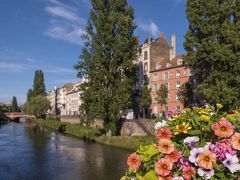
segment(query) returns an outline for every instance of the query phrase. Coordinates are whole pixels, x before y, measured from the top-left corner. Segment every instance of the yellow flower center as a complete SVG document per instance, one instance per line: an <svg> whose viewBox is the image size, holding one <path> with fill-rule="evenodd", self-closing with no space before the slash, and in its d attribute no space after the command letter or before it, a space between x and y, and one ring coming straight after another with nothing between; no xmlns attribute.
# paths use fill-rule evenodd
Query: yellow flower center
<svg viewBox="0 0 240 180"><path fill-rule="evenodd" d="M227 128L223 126L222 128L221 126L221 131L226 131L227 129Z"/></svg>

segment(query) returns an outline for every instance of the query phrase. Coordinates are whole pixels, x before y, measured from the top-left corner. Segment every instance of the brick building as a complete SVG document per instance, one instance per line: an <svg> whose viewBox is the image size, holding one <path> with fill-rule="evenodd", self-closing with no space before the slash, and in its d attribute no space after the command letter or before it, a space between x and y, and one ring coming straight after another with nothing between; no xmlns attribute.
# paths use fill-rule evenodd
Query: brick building
<svg viewBox="0 0 240 180"><path fill-rule="evenodd" d="M184 66L183 62L182 55L176 55L176 39L175 35L172 35L171 40L172 40L170 45L164 33L161 33L159 38L155 39L148 37L143 44L139 46L139 49L135 63L139 64L139 72L138 76L139 82L137 87L141 87L143 84L147 84L150 89L151 87L151 92L152 102L150 110L151 114L157 114L164 110L166 111L174 109L183 109L183 104L179 100L178 94L178 90L180 86L188 81L191 76L190 70ZM167 85L168 90L168 103L162 107L159 104L156 99L157 90L160 88L161 84Z"/></svg>

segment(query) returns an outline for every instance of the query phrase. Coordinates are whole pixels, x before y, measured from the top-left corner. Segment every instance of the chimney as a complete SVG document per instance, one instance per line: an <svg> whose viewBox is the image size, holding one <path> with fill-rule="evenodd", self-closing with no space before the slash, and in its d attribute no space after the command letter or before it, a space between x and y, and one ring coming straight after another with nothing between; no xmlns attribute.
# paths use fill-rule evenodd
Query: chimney
<svg viewBox="0 0 240 180"><path fill-rule="evenodd" d="M151 44L151 36L149 34L148 39L148 44Z"/></svg>
<svg viewBox="0 0 240 180"><path fill-rule="evenodd" d="M139 36L136 36L136 44L138 48L140 45L140 40Z"/></svg>
<svg viewBox="0 0 240 180"><path fill-rule="evenodd" d="M171 38L172 42L172 49L170 51L170 60L171 60L176 57L176 36L173 34Z"/></svg>

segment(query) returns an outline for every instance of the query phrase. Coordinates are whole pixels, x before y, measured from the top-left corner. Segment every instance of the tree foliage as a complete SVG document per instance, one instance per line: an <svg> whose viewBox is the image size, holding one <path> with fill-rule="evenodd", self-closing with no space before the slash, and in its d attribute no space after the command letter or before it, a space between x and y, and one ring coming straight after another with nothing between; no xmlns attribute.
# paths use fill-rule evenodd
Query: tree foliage
<svg viewBox="0 0 240 180"><path fill-rule="evenodd" d="M229 110L240 106L240 61L240 0L188 0L187 3L186 10L189 23L189 29L185 36L186 40L184 44L187 53L185 57L185 60L190 67L194 70L198 85L197 86L197 92L202 93L208 102L212 104L219 103L223 104L226 110Z"/></svg>
<svg viewBox="0 0 240 180"><path fill-rule="evenodd" d="M181 85L178 91L179 98L180 100L184 105L184 107L188 107L193 101L193 88L190 82L189 81Z"/></svg>
<svg viewBox="0 0 240 180"><path fill-rule="evenodd" d="M168 95L168 91L167 87L163 84L162 83L158 91L157 92L157 100L158 102L161 106L162 108L162 106L167 104Z"/></svg>
<svg viewBox="0 0 240 180"><path fill-rule="evenodd" d="M35 73L34 79L32 93L30 88L29 92L30 94L28 95L32 96L36 96L35 97L39 95L46 95L46 91L44 79L44 75L42 71L43 70L36 70Z"/></svg>
<svg viewBox="0 0 240 180"><path fill-rule="evenodd" d="M133 34L136 27L133 22L134 16L133 9L128 4L126 0L92 0L92 7L86 29L87 33L84 37L85 45L80 56L80 60L75 67L78 71L78 77L82 78L86 77L87 81L81 85L81 97L83 102L80 108L82 110L89 121L95 118L102 118L104 121L106 130L110 130L114 133L116 129L116 125L121 116L120 112L123 110L132 106L133 94L133 88L136 78L136 68L133 63L136 53L136 39Z"/></svg>
<svg viewBox="0 0 240 180"><path fill-rule="evenodd" d="M151 105L151 98L150 91L151 91L146 85L141 88L140 97L140 101L139 103L141 108L148 109Z"/></svg>
<svg viewBox="0 0 240 180"><path fill-rule="evenodd" d="M29 114L33 115L38 118L41 118L43 114L44 114L48 111L47 110L51 108L50 103L50 101L45 97L47 96L43 96L39 95L39 96L34 97L30 99L30 101L26 103L26 107L25 107L27 115L28 114Z"/></svg>
<svg viewBox="0 0 240 180"><path fill-rule="evenodd" d="M14 95L12 99L12 105L11 103L12 108L12 112L19 112L19 110L20 110L18 106L17 99Z"/></svg>
<svg viewBox="0 0 240 180"><path fill-rule="evenodd" d="M43 70L36 70L35 73L33 84L33 88L28 90L27 95L27 101L25 105L23 107L24 112L28 114L35 115L35 116L40 118L44 114L48 111L47 110L51 108L50 103L46 96L46 91L44 79L44 75L42 71Z"/></svg>

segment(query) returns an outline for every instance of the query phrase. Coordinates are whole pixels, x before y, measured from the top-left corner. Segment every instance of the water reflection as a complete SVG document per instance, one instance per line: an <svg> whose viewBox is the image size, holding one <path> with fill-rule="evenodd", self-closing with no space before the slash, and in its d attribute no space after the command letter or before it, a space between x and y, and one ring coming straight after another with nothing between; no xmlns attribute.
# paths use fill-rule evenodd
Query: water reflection
<svg viewBox="0 0 240 180"><path fill-rule="evenodd" d="M79 180L77 179L86 180L115 180L119 179L126 169L126 158L129 151L119 149L94 143L87 143L83 141L61 135L52 131L35 126L30 123L21 122L17 124L13 123L3 126L0 130L0 179L24 179L57 180Z"/></svg>

